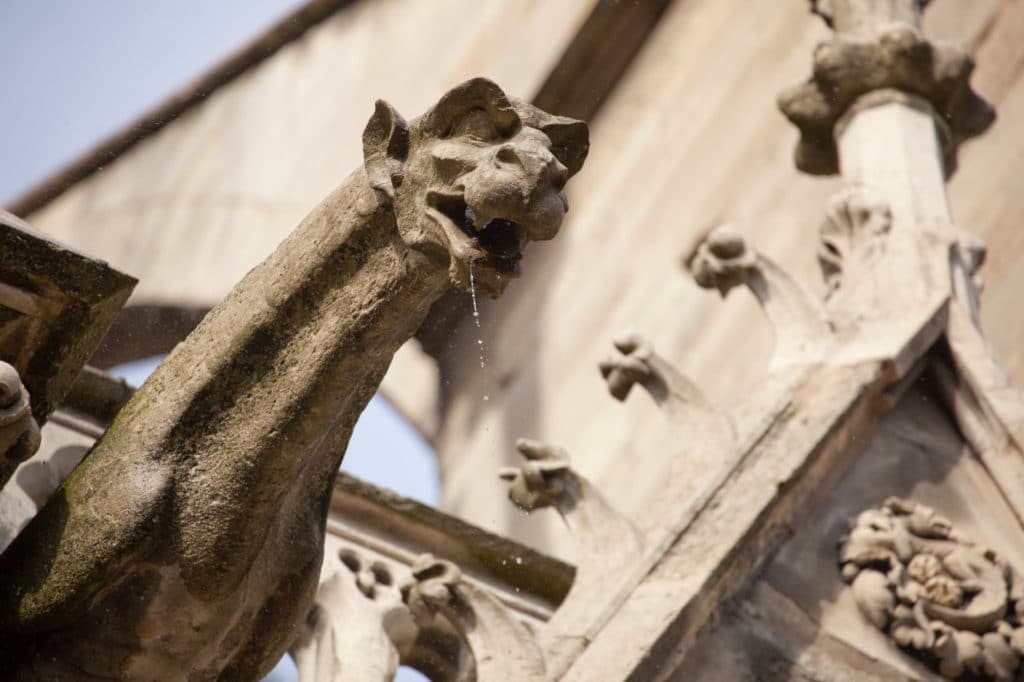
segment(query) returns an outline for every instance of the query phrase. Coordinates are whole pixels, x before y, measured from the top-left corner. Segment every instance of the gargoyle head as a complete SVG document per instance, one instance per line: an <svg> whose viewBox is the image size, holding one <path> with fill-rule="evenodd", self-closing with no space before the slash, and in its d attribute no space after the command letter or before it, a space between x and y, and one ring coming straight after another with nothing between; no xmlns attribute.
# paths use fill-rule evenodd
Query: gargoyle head
<svg viewBox="0 0 1024 682"><path fill-rule="evenodd" d="M588 152L588 129L584 122L548 114L527 103L508 98L495 83L479 77L453 88L426 114L408 124L392 106L380 100L363 136L365 170L373 188L393 208L401 235L408 245L447 267L453 285L469 288L471 268L477 289L495 298L518 273L522 250L528 241L550 239L556 235L568 206L563 190L567 180L580 169Z"/></svg>

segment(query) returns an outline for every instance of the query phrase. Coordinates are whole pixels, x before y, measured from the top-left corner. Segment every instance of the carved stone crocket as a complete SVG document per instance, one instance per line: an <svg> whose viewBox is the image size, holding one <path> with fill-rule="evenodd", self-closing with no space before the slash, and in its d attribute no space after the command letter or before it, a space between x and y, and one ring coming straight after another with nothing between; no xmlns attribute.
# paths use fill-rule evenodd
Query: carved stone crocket
<svg viewBox="0 0 1024 682"><path fill-rule="evenodd" d="M0 559L0 628L5 670L17 669L25 679L260 679L284 652L311 607L321 563L325 520L333 483L354 423L379 384L397 348L415 333L431 306L451 285L467 288L471 266L478 290L496 297L516 274L524 243L554 237L567 209L563 185L581 166L589 148L585 123L551 115L507 97L493 82L477 78L452 89L425 115L408 124L390 105L379 101L363 135L365 164L327 197L263 264L252 270L170 355L122 411L86 459Z"/></svg>

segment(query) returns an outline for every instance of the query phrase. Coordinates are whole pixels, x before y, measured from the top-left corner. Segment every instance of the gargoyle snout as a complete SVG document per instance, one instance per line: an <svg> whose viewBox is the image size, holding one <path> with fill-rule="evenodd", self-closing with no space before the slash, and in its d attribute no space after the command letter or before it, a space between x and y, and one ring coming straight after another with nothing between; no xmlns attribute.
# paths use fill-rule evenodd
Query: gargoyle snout
<svg viewBox="0 0 1024 682"><path fill-rule="evenodd" d="M568 181L569 175L567 167L559 161L547 147L539 143L525 145L505 144L500 147L496 154L496 160L501 165L514 166L521 170L530 178L536 178L540 187L547 183L556 190L561 190Z"/></svg>

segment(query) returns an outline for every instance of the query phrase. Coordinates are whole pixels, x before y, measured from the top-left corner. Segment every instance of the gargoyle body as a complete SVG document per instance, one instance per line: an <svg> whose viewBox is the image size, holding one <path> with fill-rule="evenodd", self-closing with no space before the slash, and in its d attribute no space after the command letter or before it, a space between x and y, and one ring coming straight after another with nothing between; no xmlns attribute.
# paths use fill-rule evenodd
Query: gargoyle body
<svg viewBox="0 0 1024 682"><path fill-rule="evenodd" d="M378 386L397 348L417 330L432 303L452 285L467 287L470 267L479 290L496 297L515 274L526 241L553 238L566 211L563 184L581 166L587 151L587 126L507 98L495 84L479 78L455 87L422 117L407 124L388 104L379 101L363 137L365 164L318 206L263 264L251 271L166 360L126 406L88 456L0 560L0 669L18 671L19 679L255 680L266 674L293 639L312 602L321 565L326 516L334 479L355 421Z"/></svg>

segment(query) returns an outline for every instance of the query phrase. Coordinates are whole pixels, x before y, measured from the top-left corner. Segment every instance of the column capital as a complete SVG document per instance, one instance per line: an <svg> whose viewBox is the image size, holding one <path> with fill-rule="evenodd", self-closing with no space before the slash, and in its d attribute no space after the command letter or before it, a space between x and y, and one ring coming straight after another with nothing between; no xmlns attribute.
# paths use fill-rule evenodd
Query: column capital
<svg viewBox="0 0 1024 682"><path fill-rule="evenodd" d="M831 40L818 45L813 55L813 73L809 80L782 93L778 103L783 114L799 128L801 136L795 154L796 167L809 174L830 175L838 172L838 153L835 140L835 126L857 101L883 105L888 99L873 94L882 91L916 95L929 103L942 130L947 176L955 167L956 150L960 142L983 132L995 118L994 109L970 87L969 80L975 64L972 57L960 47L927 40L920 30L920 11L926 3L921 0L812 0L812 11L822 17L835 32Z"/></svg>

